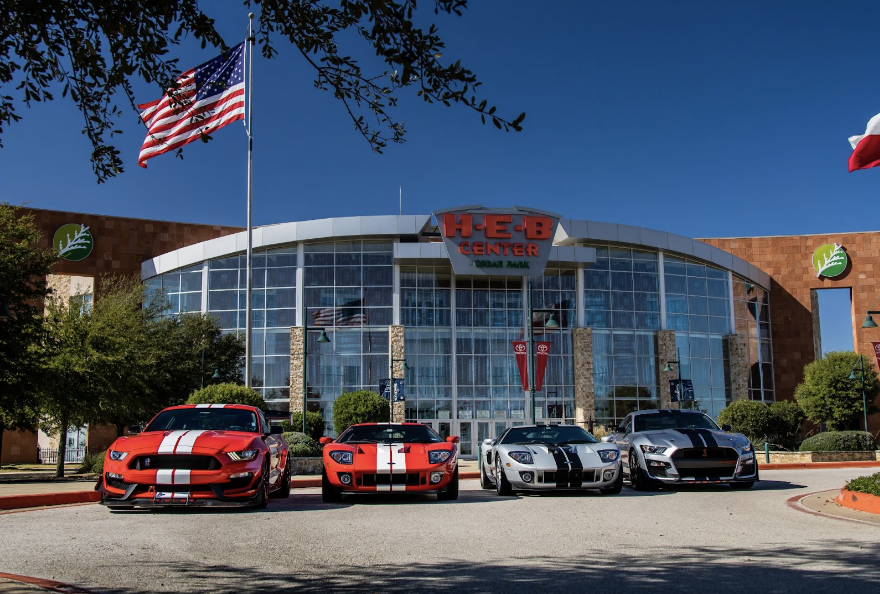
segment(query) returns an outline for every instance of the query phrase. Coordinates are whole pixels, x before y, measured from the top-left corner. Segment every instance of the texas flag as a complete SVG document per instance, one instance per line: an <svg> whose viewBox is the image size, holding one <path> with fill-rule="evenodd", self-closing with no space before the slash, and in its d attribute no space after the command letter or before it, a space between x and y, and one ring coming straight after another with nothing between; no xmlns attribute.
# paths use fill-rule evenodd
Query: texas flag
<svg viewBox="0 0 880 594"><path fill-rule="evenodd" d="M854 150L848 161L850 172L860 169L866 169L880 165L880 114L876 114L868 123L866 130L864 134L850 137L849 141Z"/></svg>

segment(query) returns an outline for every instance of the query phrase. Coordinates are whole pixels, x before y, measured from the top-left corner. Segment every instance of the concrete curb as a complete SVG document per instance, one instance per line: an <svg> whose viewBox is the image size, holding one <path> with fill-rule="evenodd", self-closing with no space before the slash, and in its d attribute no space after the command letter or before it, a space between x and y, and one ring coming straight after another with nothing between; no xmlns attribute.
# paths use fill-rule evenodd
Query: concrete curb
<svg viewBox="0 0 880 594"><path fill-rule="evenodd" d="M92 594L92 591L84 589L57 581L45 579L0 572L0 579L9 580L15 582L39 587L51 591L58 592L62 592L70 594Z"/></svg>
<svg viewBox="0 0 880 594"><path fill-rule="evenodd" d="M837 503L844 507L874 514L880 514L880 497L869 494L857 492L852 492L842 487L839 494L835 499Z"/></svg>
<svg viewBox="0 0 880 594"><path fill-rule="evenodd" d="M53 493L22 495L0 496L0 510L6 510L57 505L64 505L95 502L100 501L100 493L93 491L83 491L79 492Z"/></svg>
<svg viewBox="0 0 880 594"><path fill-rule="evenodd" d="M808 469L824 469L847 468L874 467L880 467L880 461L846 461L844 462L823 462L801 463L787 463L769 464L758 462L758 466L760 470L785 470Z"/></svg>

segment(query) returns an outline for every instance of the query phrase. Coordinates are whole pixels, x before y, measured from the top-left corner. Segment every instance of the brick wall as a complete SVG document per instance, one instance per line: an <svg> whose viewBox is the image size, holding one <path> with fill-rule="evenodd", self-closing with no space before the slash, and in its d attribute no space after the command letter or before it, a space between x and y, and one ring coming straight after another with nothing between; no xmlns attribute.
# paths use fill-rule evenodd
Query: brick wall
<svg viewBox="0 0 880 594"><path fill-rule="evenodd" d="M2 452L0 452L0 463L4 464L23 463L33 464L37 462L37 437L33 432L25 431L7 431L3 432L2 441Z"/></svg>

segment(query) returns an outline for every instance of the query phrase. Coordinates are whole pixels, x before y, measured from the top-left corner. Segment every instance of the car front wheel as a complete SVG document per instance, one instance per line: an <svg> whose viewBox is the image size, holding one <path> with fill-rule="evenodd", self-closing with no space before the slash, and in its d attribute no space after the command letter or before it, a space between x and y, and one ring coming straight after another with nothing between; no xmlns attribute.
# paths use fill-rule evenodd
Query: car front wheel
<svg viewBox="0 0 880 594"><path fill-rule="evenodd" d="M341 490L333 486L330 482L325 469L322 472L322 501L325 503L339 503L342 499L342 495Z"/></svg>
<svg viewBox="0 0 880 594"><path fill-rule="evenodd" d="M458 468L456 468L452 478L445 489L437 493L438 500L457 500L459 493L459 475Z"/></svg>
<svg viewBox="0 0 880 594"><path fill-rule="evenodd" d="M633 489L642 491L650 489L652 485L652 483L646 472L640 467L635 451L630 451L629 458L629 475L630 483Z"/></svg>
<svg viewBox="0 0 880 594"><path fill-rule="evenodd" d="M495 485L497 494L502 496L511 494L512 490L511 485L506 476L501 465L500 457L496 455L495 471Z"/></svg>
<svg viewBox="0 0 880 594"><path fill-rule="evenodd" d="M609 487L599 489L601 494L618 494L622 491L623 481L623 472L622 468L618 471L618 476L614 483Z"/></svg>

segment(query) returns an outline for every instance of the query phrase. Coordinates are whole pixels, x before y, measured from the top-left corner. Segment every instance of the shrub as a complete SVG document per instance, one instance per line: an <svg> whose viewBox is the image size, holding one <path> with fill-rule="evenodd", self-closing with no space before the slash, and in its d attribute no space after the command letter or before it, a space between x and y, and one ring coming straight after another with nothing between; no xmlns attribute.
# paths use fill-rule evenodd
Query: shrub
<svg viewBox="0 0 880 594"><path fill-rule="evenodd" d="M322 444L307 435L300 432L285 432L283 436L289 445L289 452L291 457L313 457L320 456L322 452Z"/></svg>
<svg viewBox="0 0 880 594"><path fill-rule="evenodd" d="M334 427L337 433L341 433L352 424L376 422L388 422L390 418L390 409L389 402L377 393L363 390L341 394L333 404Z"/></svg>
<svg viewBox="0 0 880 594"><path fill-rule="evenodd" d="M877 446L873 436L870 433L862 431L829 431L816 434L808 438L801 443L800 447L800 451L869 451L876 450Z"/></svg>
<svg viewBox="0 0 880 594"><path fill-rule="evenodd" d="M773 424L773 416L769 407L764 402L749 400L737 400L732 402L719 413L718 422L722 425L730 425L733 431L743 434L754 442L766 439L771 433L771 428Z"/></svg>
<svg viewBox="0 0 880 594"><path fill-rule="evenodd" d="M325 422L323 417L319 412L308 411L306 414L306 434L317 442L325 433ZM281 424L285 432L298 432L302 431L302 413L298 411L291 413L291 421L285 421Z"/></svg>
<svg viewBox="0 0 880 594"><path fill-rule="evenodd" d="M848 482L845 486L846 490L880 496L880 472L879 472L872 475L859 477Z"/></svg>
<svg viewBox="0 0 880 594"><path fill-rule="evenodd" d="M240 404L253 406L261 409L265 409L265 402L262 397L257 391L235 383L223 383L209 385L192 393L187 400L187 404Z"/></svg>
<svg viewBox="0 0 880 594"><path fill-rule="evenodd" d="M788 401L773 402L769 407L772 417L770 432L771 441L787 449L796 449L798 444L798 439L802 424L806 417L804 412L796 402Z"/></svg>
<svg viewBox="0 0 880 594"><path fill-rule="evenodd" d="M99 474L103 473L103 467L106 453L106 449L99 452L87 453L84 457L76 473L85 474Z"/></svg>

